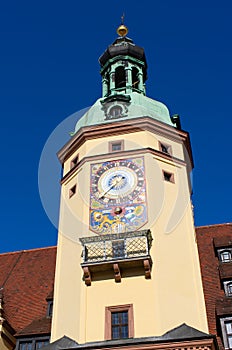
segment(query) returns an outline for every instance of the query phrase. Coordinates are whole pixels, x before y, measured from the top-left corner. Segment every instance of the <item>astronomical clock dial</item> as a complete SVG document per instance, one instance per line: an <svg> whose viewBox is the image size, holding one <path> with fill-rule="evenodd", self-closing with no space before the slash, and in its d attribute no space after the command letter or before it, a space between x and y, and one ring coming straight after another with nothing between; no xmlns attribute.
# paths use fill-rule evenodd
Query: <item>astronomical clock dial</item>
<svg viewBox="0 0 232 350"><path fill-rule="evenodd" d="M91 172L90 219L90 229L100 234L107 233L127 232L132 231L144 225L147 219L146 206L145 175L144 177L144 158L138 157L140 158L117 160L91 165Z"/></svg>

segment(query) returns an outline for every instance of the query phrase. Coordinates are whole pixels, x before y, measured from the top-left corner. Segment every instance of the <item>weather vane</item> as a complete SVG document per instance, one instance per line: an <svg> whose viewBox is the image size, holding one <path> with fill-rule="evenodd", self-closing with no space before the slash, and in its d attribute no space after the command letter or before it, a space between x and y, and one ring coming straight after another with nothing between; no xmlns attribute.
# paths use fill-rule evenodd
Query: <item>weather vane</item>
<svg viewBox="0 0 232 350"><path fill-rule="evenodd" d="M124 25L125 13L123 13L121 17L121 25Z"/></svg>
<svg viewBox="0 0 232 350"><path fill-rule="evenodd" d="M118 27L117 32L120 37L124 37L126 36L128 32L128 28L126 27L124 23L125 16L124 12L123 15L121 17L121 25Z"/></svg>

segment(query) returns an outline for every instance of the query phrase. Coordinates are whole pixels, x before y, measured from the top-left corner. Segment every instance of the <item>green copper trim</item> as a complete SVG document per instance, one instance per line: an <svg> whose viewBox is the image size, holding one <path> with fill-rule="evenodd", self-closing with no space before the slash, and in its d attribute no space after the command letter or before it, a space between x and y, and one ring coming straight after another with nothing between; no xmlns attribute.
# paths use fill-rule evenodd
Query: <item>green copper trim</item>
<svg viewBox="0 0 232 350"><path fill-rule="evenodd" d="M106 64L100 69L100 73L102 74L109 66L116 62L120 60L123 61L130 61L134 63L136 63L141 66L145 67L145 63L144 62L137 59L133 57L128 55L124 56L122 55L118 55L108 60Z"/></svg>
<svg viewBox="0 0 232 350"><path fill-rule="evenodd" d="M171 119L168 109L164 104L158 101L152 99L140 93L134 92L128 94L112 95L108 97L98 99L88 111L82 117L77 123L75 129L75 133L81 128L87 126L99 125L104 124L110 123L114 121L123 121L147 116L171 126L176 127L175 123Z"/></svg>

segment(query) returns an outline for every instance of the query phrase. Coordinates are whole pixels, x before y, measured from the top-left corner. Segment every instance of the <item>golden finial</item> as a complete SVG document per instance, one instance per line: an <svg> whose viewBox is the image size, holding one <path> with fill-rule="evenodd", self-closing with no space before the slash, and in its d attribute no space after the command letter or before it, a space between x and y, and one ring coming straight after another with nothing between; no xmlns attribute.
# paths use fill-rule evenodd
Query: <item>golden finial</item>
<svg viewBox="0 0 232 350"><path fill-rule="evenodd" d="M128 32L128 28L124 25L124 21L125 15L123 12L123 15L121 17L121 24L117 29L117 34L122 37L126 36Z"/></svg>

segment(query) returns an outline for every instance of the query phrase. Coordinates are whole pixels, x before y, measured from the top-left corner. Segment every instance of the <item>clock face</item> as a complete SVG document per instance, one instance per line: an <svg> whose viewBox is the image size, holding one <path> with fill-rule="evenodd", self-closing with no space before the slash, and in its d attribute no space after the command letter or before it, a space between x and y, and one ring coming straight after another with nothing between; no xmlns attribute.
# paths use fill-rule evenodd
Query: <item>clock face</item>
<svg viewBox="0 0 232 350"><path fill-rule="evenodd" d="M96 199L102 203L107 203L111 205L123 203L131 201L137 197L143 189L145 180L144 177L144 173L140 167L131 161L127 160L111 161L103 167L100 168L96 173L93 178L92 185L92 191Z"/></svg>
<svg viewBox="0 0 232 350"><path fill-rule="evenodd" d="M144 161L142 157L140 158L117 160L91 165L91 184L90 207L90 228L97 233L108 233L130 231L142 226L146 220L146 195L145 186L144 165Z"/></svg>

